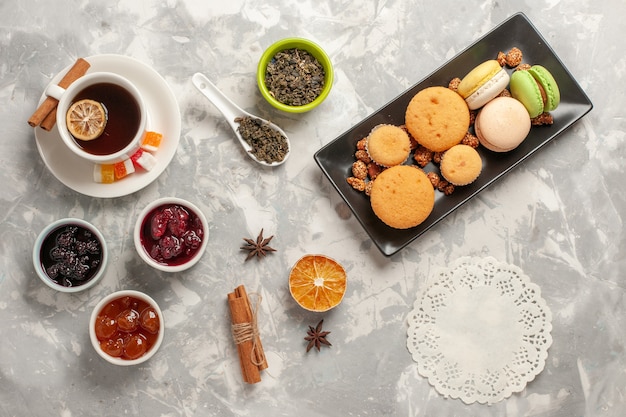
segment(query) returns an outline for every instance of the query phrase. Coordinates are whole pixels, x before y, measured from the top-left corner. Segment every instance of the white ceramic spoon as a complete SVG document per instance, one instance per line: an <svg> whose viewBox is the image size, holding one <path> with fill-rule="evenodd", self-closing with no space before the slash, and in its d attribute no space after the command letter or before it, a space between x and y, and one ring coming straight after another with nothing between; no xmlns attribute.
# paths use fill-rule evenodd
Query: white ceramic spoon
<svg viewBox="0 0 626 417"><path fill-rule="evenodd" d="M208 98L212 103L223 115L235 134L243 148L245 149L248 156L260 164L267 166L276 166L280 165L286 161L289 155L291 148L289 140L285 132L276 125L259 117L246 112L234 103L219 90L207 77L200 73L195 73L192 77L192 81L196 88ZM260 120L264 123L284 136L287 142L288 148L283 160L270 163L259 159L251 152L252 148L244 139L238 131L239 124L234 120L238 117L243 117L245 116Z"/></svg>

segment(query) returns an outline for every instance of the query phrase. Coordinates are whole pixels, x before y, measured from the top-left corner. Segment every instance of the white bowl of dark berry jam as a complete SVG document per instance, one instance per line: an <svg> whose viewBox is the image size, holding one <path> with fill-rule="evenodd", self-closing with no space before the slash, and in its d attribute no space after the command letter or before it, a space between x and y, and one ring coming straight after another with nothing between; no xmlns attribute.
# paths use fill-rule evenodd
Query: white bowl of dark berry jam
<svg viewBox="0 0 626 417"><path fill-rule="evenodd" d="M208 224L205 216L197 206L183 199L172 197L165 197L148 204L139 215L134 230L134 241L137 252L146 263L156 269L167 272L178 272L188 269L198 262L205 250L208 242Z"/></svg>
<svg viewBox="0 0 626 417"><path fill-rule="evenodd" d="M121 290L108 295L99 302L92 312L89 324L89 333L92 344L97 353L108 362L116 365L125 366L140 364L151 358L158 350L162 342L164 334L164 322L162 312L158 305L151 297L144 293L132 290Z"/></svg>
<svg viewBox="0 0 626 417"><path fill-rule="evenodd" d="M102 234L96 227L82 219L72 218L65 218L53 222L41 231L35 242L33 252L33 263L35 271L44 284L58 291L69 293L83 291L94 286L104 275L108 259L108 253L106 243Z"/></svg>

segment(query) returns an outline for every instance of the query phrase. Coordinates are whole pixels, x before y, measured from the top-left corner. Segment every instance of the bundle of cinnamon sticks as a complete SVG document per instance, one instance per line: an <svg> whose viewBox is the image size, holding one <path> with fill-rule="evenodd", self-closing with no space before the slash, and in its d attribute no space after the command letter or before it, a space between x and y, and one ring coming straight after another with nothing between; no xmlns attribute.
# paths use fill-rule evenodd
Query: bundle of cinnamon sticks
<svg viewBox="0 0 626 417"><path fill-rule="evenodd" d="M46 131L50 131L56 122L56 111L58 100L52 97L48 96L45 99L28 120L29 126L34 127L39 126ZM58 84L62 88L67 89L71 83L85 74L91 65L81 57L75 63L68 71Z"/></svg>
<svg viewBox="0 0 626 417"><path fill-rule="evenodd" d="M257 314L258 304L252 307L249 298L244 286L240 285L231 293L227 296L232 322L232 331L234 340L237 346L242 374L244 381L251 384L256 383L261 381L260 371L268 367L267 361L264 353L259 334L257 324Z"/></svg>

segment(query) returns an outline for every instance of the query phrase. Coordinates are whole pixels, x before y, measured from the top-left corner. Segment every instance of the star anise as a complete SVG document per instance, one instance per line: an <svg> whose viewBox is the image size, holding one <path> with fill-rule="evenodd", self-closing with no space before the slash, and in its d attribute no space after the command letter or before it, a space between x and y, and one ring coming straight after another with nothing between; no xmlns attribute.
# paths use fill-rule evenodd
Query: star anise
<svg viewBox="0 0 626 417"><path fill-rule="evenodd" d="M267 245L273 237L273 235L267 238L263 238L263 228L260 233L256 239L256 241L252 239L247 238L243 238L247 245L239 247L240 249L250 251L245 261L247 261L255 256L258 258L265 257L268 252L274 252L277 250Z"/></svg>
<svg viewBox="0 0 626 417"><path fill-rule="evenodd" d="M330 331L322 331L323 319L315 327L309 326L309 330L307 332L307 336L303 339L309 342L305 352L309 352L314 346L319 352L322 345L332 346L330 342L326 339L327 335L331 333Z"/></svg>

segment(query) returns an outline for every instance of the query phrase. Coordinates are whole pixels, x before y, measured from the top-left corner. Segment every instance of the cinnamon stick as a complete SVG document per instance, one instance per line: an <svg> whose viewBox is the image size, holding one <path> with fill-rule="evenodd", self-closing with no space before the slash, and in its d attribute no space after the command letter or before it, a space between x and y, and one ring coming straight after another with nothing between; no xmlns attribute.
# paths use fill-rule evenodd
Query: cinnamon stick
<svg viewBox="0 0 626 417"><path fill-rule="evenodd" d="M255 356L255 362L260 370L266 369L268 366L261 341L257 331L255 339L256 348L253 352ZM250 305L250 301L244 286L241 285L235 289L235 294L242 298L245 301L249 316L252 318L254 317L251 306Z"/></svg>
<svg viewBox="0 0 626 417"><path fill-rule="evenodd" d="M41 127L49 130L53 127L56 120L56 116L55 113L58 102L55 98L47 96L45 99L28 120L28 124L32 127L40 126L44 120L52 118L52 120L47 120L46 125ZM59 87L66 88L77 79L84 75L91 65L83 58L79 58L58 83Z"/></svg>
<svg viewBox="0 0 626 417"><path fill-rule="evenodd" d="M260 371L267 368L267 364L256 326L256 312L252 311L249 300L243 284L227 295L233 328L233 335L237 347L241 370L244 381L251 384L261 381Z"/></svg>
<svg viewBox="0 0 626 417"><path fill-rule="evenodd" d="M261 381L260 373L258 367L252 363L252 340L237 343L237 346L242 374L244 381L248 383L255 383ZM249 323L247 316L247 309L244 300L233 295L232 298L229 294L229 304L231 311L233 324L244 324Z"/></svg>
<svg viewBox="0 0 626 417"><path fill-rule="evenodd" d="M56 123L56 110L57 106L55 105L53 110L49 113L48 114L39 125L42 129L46 131L50 131L54 126ZM51 97L46 97L49 98Z"/></svg>

